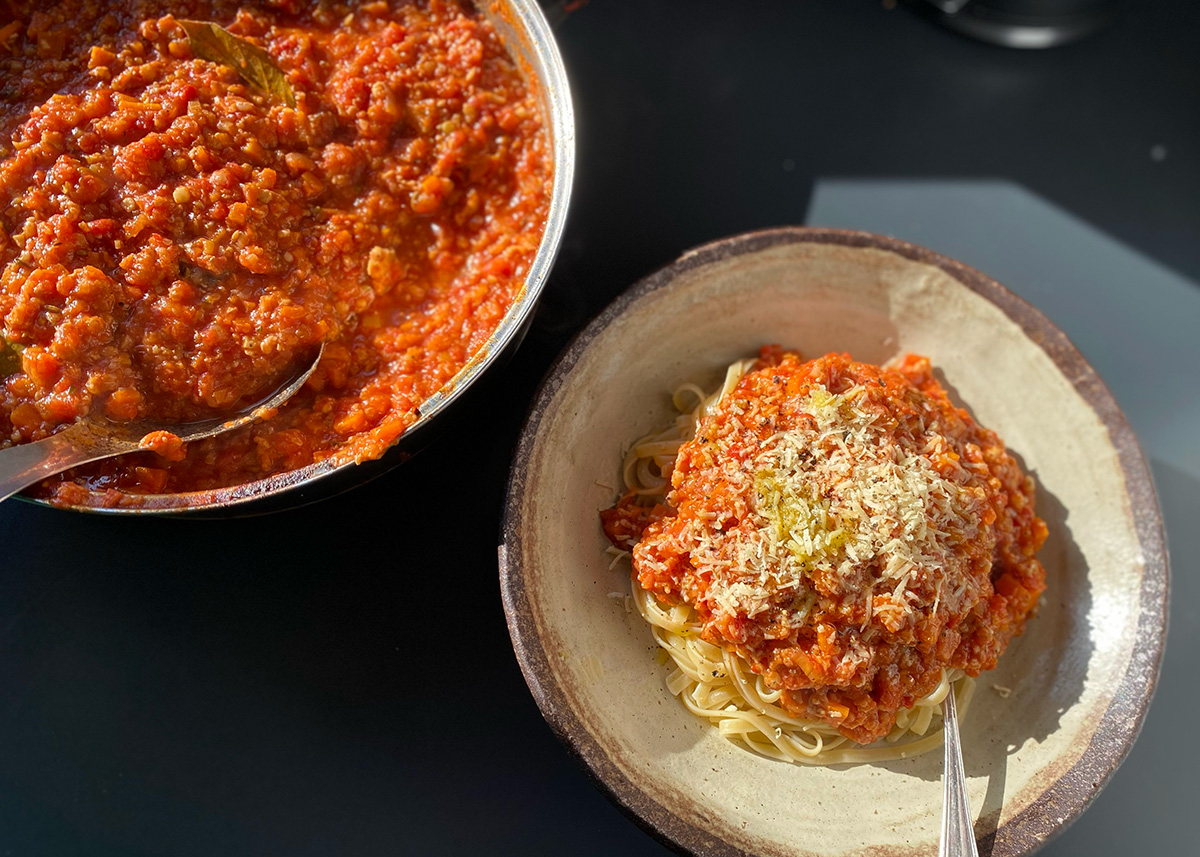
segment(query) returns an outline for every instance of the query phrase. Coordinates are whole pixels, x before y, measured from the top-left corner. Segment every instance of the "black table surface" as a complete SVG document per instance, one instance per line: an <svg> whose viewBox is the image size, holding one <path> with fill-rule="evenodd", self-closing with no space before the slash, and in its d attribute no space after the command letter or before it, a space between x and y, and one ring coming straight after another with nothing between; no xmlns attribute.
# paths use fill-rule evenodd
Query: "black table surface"
<svg viewBox="0 0 1200 857"><path fill-rule="evenodd" d="M943 31L902 6L868 0L706 2L592 0L556 32L572 82L578 124L578 167L570 218L559 259L527 339L514 358L476 391L475 418L455 421L425 453L369 484L317 505L264 517L218 521L103 519L8 501L0 507L0 855L661 854L668 852L607 802L544 724L514 660L498 596L496 547L509 461L531 396L556 355L582 325L631 283L700 242L756 228L804 222L815 185L826 178L1003 178L1033 192L1194 283L1200 281L1200 6L1184 0L1136 3L1116 25L1084 42L1040 53L988 47ZM1139 760L1140 743L1094 807L1047 849L1046 854L1195 853L1188 827L1197 789L1190 778L1171 785L1156 810L1130 811L1127 797L1150 788L1157 766ZM1176 603L1172 646L1181 628L1195 641L1196 608ZM1162 691L1157 706L1183 704Z"/></svg>

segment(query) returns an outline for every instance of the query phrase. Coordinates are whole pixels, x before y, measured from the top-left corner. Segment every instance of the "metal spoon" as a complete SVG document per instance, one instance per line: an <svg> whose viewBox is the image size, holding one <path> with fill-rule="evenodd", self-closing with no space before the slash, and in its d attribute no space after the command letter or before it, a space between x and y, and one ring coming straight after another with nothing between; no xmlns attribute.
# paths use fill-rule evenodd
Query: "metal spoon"
<svg viewBox="0 0 1200 857"><path fill-rule="evenodd" d="M316 356L305 368L263 399L229 416L193 422L173 424L150 420L122 423L111 423L83 419L50 437L33 443L21 444L0 451L0 502L40 481L70 468L94 461L144 449L140 442L154 432L170 432L186 443L230 431L260 419L289 400L313 373L325 351L323 344Z"/></svg>
<svg viewBox="0 0 1200 857"><path fill-rule="evenodd" d="M944 798L939 857L979 857L974 835L964 773L957 717L955 694L952 687L943 702L944 754Z"/></svg>

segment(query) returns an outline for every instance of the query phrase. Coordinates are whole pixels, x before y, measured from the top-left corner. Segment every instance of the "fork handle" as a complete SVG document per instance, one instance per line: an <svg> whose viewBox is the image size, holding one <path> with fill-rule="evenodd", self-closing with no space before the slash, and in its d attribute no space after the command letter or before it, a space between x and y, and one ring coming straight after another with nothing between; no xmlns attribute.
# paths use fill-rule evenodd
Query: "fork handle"
<svg viewBox="0 0 1200 857"><path fill-rule="evenodd" d="M944 799L942 825L938 857L978 857L966 787L959 732L954 688L952 686L943 703L944 754Z"/></svg>
<svg viewBox="0 0 1200 857"><path fill-rule="evenodd" d="M83 443L82 433L73 426L38 442L17 445L0 451L0 502L39 481L76 466L117 454L122 451L102 442L91 440Z"/></svg>

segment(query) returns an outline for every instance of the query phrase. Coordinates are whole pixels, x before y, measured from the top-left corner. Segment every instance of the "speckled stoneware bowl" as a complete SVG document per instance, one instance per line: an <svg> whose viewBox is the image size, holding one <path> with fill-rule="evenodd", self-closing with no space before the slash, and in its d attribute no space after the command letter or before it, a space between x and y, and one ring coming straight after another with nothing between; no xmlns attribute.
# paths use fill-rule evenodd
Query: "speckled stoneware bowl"
<svg viewBox="0 0 1200 857"><path fill-rule="evenodd" d="M810 768L769 761L735 747L689 713L667 692L648 629L609 593L628 591L628 566L611 569L597 515L618 493L621 445L671 418L669 391L688 379L713 385L725 365L767 343L782 343L813 357L836 349L878 364L908 350L931 357L953 396L998 432L1038 480L1038 512L1051 532L1041 555L1049 578L1040 612L991 673L983 675L962 729L969 794L983 853L996 857L1029 854L1084 811L1129 751L1143 720L1156 682L1165 636L1168 570L1159 510L1148 470L1133 434L1104 385L1066 338L1045 317L986 276L923 248L865 233L796 228L748 234L701 247L634 286L588 327L555 365L536 400L516 454L500 551L502 593L514 646L527 681L546 719L616 802L654 834L683 851L700 855L935 855L941 808L941 753L885 764Z"/></svg>

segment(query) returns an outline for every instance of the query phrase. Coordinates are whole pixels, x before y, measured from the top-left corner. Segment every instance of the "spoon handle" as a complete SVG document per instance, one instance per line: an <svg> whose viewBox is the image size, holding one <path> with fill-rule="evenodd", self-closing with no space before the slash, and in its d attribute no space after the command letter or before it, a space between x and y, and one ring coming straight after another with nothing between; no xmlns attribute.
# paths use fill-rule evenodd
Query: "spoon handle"
<svg viewBox="0 0 1200 857"><path fill-rule="evenodd" d="M101 442L86 439L72 426L50 437L34 443L20 444L0 451L0 502L39 481L75 466L116 454L122 450Z"/></svg>
<svg viewBox="0 0 1200 857"><path fill-rule="evenodd" d="M979 857L974 835L964 773L957 717L955 694L953 686L943 702L944 754L944 798L939 857Z"/></svg>

